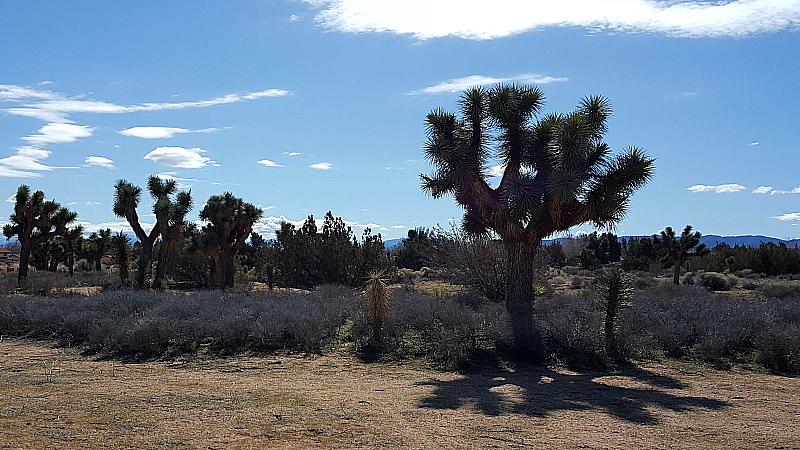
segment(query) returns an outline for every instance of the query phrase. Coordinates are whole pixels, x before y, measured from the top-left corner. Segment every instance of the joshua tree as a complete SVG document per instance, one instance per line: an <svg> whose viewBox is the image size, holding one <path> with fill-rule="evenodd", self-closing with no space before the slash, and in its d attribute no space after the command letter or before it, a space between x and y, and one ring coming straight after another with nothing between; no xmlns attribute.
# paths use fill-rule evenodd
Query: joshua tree
<svg viewBox="0 0 800 450"><path fill-rule="evenodd" d="M111 236L111 230L107 228L105 229L100 229L98 233L91 233L87 240L90 245L89 254L94 263L96 272L102 269L101 265L102 259L109 247Z"/></svg>
<svg viewBox="0 0 800 450"><path fill-rule="evenodd" d="M256 221L261 218L262 210L227 192L225 194L212 196L208 200L204 208L199 214L200 218L209 222L204 228L204 233L207 237L208 245L218 248L218 256L214 265L215 271L214 281L217 287L223 289L234 286L234 257L249 236Z"/></svg>
<svg viewBox="0 0 800 450"><path fill-rule="evenodd" d="M31 252L34 247L47 242L51 237L62 236L66 233L68 225L75 221L77 214L60 205L54 201L46 201L42 191L37 191L31 194L29 186L23 185L18 188L15 198L14 212L9 217L10 223L3 227L3 233L9 239L16 235L21 246L20 253L20 262L18 274L18 283L23 283L27 276Z"/></svg>
<svg viewBox="0 0 800 450"><path fill-rule="evenodd" d="M533 341L533 264L535 252L544 238L582 223L590 223L598 227L612 227L623 218L628 208L629 197L649 180L653 173L653 160L639 149L631 148L616 157L611 157L609 148L602 140L611 111L608 101L601 97L587 97L570 113L539 116L545 98L537 87L514 85L499 85L488 91L477 87L465 91L460 100L461 118L438 109L428 114L426 121L428 138L424 151L435 172L431 176L421 175L423 190L435 198L450 194L466 210L461 224L465 231L476 234L494 231L502 240L508 257L506 303L516 344L523 347ZM492 158L499 159L500 165L495 167L502 175L496 188L489 186Z"/></svg>
<svg viewBox="0 0 800 450"><path fill-rule="evenodd" d="M670 261L674 265L673 278L673 284L678 285L680 281L680 272L683 263L687 262L690 258L707 256L711 251L703 244L699 244L701 232L692 232L692 225L687 225L681 234L680 238L676 238L676 232L670 227L668 227L658 235L653 235L653 241L654 245L661 253L663 261Z"/></svg>
<svg viewBox="0 0 800 450"><path fill-rule="evenodd" d="M613 268L605 272L597 278L597 284L596 288L597 302L605 313L604 334L606 353L611 355L616 353L615 339L616 335L616 320L621 309L630 307L634 294L633 281L632 277L619 268Z"/></svg>
<svg viewBox="0 0 800 450"><path fill-rule="evenodd" d="M192 206L191 192L179 192L174 203L169 197L177 191L177 183L173 180L164 180L152 174L148 179L148 191L155 201L153 208L156 218L156 224L148 235L140 224L136 209L141 199L141 189L124 180L119 180L115 185L116 191L115 195L114 212L118 217L125 217L142 245L145 266L149 267L149 263L152 259L153 246L157 237L162 235L162 244L159 251L156 273L156 281L163 279L166 268L166 260L169 244L183 228L185 224L185 217Z"/></svg>
<svg viewBox="0 0 800 450"><path fill-rule="evenodd" d="M125 234L120 231L118 233L111 237L111 245L115 260L116 260L120 267L119 275L122 282L126 281L129 275L129 262L130 238Z"/></svg>
<svg viewBox="0 0 800 450"><path fill-rule="evenodd" d="M82 226L79 225L68 230L64 235L64 243L67 254L67 265L69 272L71 278L74 274L74 263L75 253L81 249L83 244L83 240L82 235L84 230Z"/></svg>
<svg viewBox="0 0 800 450"><path fill-rule="evenodd" d="M385 271L373 270L367 277L366 289L364 293L365 304L368 320L373 329L372 341L376 343L381 341L381 330L386 320L391 301L391 297L389 289L384 279Z"/></svg>

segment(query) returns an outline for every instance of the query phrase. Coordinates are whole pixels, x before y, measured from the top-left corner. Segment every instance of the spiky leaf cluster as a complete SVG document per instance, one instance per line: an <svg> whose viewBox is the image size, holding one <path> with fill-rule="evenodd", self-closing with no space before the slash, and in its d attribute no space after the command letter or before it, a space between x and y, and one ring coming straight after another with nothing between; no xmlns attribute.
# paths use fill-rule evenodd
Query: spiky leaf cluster
<svg viewBox="0 0 800 450"><path fill-rule="evenodd" d="M423 151L435 170L431 175L421 175L423 189L435 198L451 194L465 210L462 226L466 231L476 233L492 230L504 238L533 242L578 224L588 222L600 227L611 227L625 216L630 195L645 184L653 175L653 160L638 148L630 148L614 157L603 140L611 110L608 100L601 97L587 97L572 113L540 115L545 98L537 87L514 85L500 85L488 90L474 88L465 92L460 99L461 117L439 110L431 111L426 120L428 139ZM497 187L490 187L491 161L498 162L502 177Z"/></svg>

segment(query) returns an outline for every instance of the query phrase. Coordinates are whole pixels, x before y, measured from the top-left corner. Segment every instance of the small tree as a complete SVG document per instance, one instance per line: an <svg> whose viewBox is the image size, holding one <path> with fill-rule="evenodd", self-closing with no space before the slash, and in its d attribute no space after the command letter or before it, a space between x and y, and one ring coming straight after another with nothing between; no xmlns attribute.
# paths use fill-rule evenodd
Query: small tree
<svg viewBox="0 0 800 450"><path fill-rule="evenodd" d="M383 326L386 321L391 302L391 294L384 278L385 272L376 270L369 273L364 294L365 304L368 320L373 329L372 337L372 341L376 343L381 342L381 331Z"/></svg>
<svg viewBox="0 0 800 450"><path fill-rule="evenodd" d="M617 267L604 272L603 274L597 277L595 290L597 303L603 311L605 316L604 325L604 336L606 353L610 355L616 354L616 321L620 310L631 306L634 294L634 285L633 278Z"/></svg>
<svg viewBox="0 0 800 450"><path fill-rule="evenodd" d="M129 275L130 238L124 233L120 232L111 237L111 245L114 257L114 258L119 266L119 273L120 279L123 283L128 279Z"/></svg>
<svg viewBox="0 0 800 450"><path fill-rule="evenodd" d="M692 232L692 225L687 225L678 239L674 230L670 227L668 227L658 235L653 235L653 243L660 253L663 261L673 264L673 284L677 286L680 282L680 276L682 264L692 258L701 257L708 255L710 251L705 244L700 244L701 232Z"/></svg>
<svg viewBox="0 0 800 450"><path fill-rule="evenodd" d="M235 278L234 257L250 235L253 225L262 215L262 210L234 196L229 191L222 195L216 195L209 198L199 216L210 223L204 227L204 232L207 236L209 245L216 247L218 253L214 266L216 287L223 289L233 287Z"/></svg>
<svg viewBox="0 0 800 450"><path fill-rule="evenodd" d="M23 185L18 188L15 198L14 212L9 217L9 223L3 227L3 234L9 239L16 235L21 246L20 253L20 262L18 274L18 283L22 284L26 280L31 252L35 247L47 242L51 238L57 236L63 236L66 232L69 225L75 221L77 214L60 205L54 201L46 201L42 191L37 191L31 194L29 186Z"/></svg>

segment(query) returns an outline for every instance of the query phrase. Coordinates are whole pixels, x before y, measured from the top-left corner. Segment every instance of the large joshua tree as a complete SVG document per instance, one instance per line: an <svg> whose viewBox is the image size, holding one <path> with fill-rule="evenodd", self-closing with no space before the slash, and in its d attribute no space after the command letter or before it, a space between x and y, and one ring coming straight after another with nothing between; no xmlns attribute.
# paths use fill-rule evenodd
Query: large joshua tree
<svg viewBox="0 0 800 450"><path fill-rule="evenodd" d="M20 254L20 261L18 275L18 283L23 283L27 277L31 251L37 246L46 242L56 236L64 236L69 225L75 221L77 214L60 205L54 201L45 201L44 193L40 189L31 194L29 186L21 185L16 193L14 211L9 217L9 223L3 227L3 233L8 239L16 235L21 245Z"/></svg>
<svg viewBox="0 0 800 450"><path fill-rule="evenodd" d="M608 101L601 97L587 97L572 113L540 115L544 102L543 94L538 87L519 85L499 85L489 90L476 87L463 92L460 102L460 116L438 109L428 114L426 121L428 137L424 150L428 160L434 167L433 175L421 175L423 190L437 199L450 193L465 211L461 226L469 233L480 234L493 231L501 238L508 258L506 304L516 345L529 345L533 337L532 319L534 294L533 265L535 251L541 244L542 239L580 224L589 223L599 227L609 227L620 222L627 210L630 196L650 179L653 173L653 160L638 148L630 148L613 158L603 140L611 110ZM491 162L499 160L502 174L499 184L493 188L489 183Z"/></svg>
<svg viewBox="0 0 800 450"><path fill-rule="evenodd" d="M252 232L252 226L262 217L262 210L226 191L225 195L212 195L199 215L201 219L210 222L203 230L210 247L215 247L218 251L215 266L214 282L217 288L225 289L234 285L234 258Z"/></svg>

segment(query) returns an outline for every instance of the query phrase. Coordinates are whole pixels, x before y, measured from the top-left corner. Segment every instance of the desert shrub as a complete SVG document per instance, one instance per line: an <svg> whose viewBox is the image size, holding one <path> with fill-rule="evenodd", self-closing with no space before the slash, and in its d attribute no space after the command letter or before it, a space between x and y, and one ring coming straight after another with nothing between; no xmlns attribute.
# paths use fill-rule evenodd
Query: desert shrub
<svg viewBox="0 0 800 450"><path fill-rule="evenodd" d="M410 289L398 289L394 291L392 304L383 332L383 358L423 358L441 368L454 368L471 364L473 356L482 352L493 351L507 339L508 331L504 307L496 303L481 304L477 310L459 303L457 297L434 297L420 293ZM362 348L368 341L372 329L362 313L354 318L353 334L358 340Z"/></svg>
<svg viewBox="0 0 800 450"><path fill-rule="evenodd" d="M797 331L800 324L800 303L796 298L749 300L717 298L682 285L680 289L651 291L639 295L631 308L624 310L619 317L619 343L622 353L629 358L651 358L660 355L696 359L722 366L731 362L753 360L753 354L760 354L761 361L767 367L786 372L798 371L797 356L800 352L800 335Z"/></svg>
<svg viewBox="0 0 800 450"><path fill-rule="evenodd" d="M232 354L248 350L268 352L278 350L320 353L325 346L338 339L338 331L359 306L355 293L347 289L326 288L308 293L265 292L246 295L205 291L188 295L142 291L116 290L89 296L10 298L0 303L0 334L21 335L59 340L66 345L83 344L91 351L146 357L160 357L202 350L222 354Z"/></svg>
<svg viewBox="0 0 800 450"><path fill-rule="evenodd" d="M725 291L730 290L731 287L727 276L726 275L714 272L706 272L698 275L699 280L699 284L711 291Z"/></svg>
<svg viewBox="0 0 800 450"><path fill-rule="evenodd" d="M772 298L781 298L800 297L800 284L796 283L773 280L770 280L756 287L757 293L765 297Z"/></svg>
<svg viewBox="0 0 800 450"><path fill-rule="evenodd" d="M602 334L603 315L591 297L559 295L536 299L534 315L536 327L540 329L543 336L547 354L551 359L564 360L570 363L580 365L593 365L598 356L603 353Z"/></svg>
<svg viewBox="0 0 800 450"><path fill-rule="evenodd" d="M775 327L767 327L764 333L759 335L756 339L756 344L760 351L760 360L763 365L771 370L783 373L800 373L800 324L796 323Z"/></svg>

